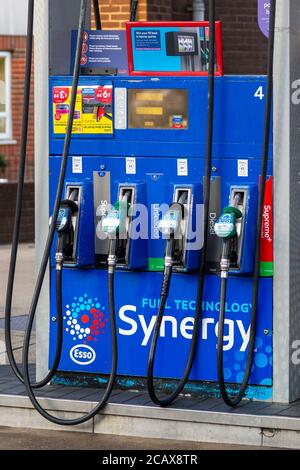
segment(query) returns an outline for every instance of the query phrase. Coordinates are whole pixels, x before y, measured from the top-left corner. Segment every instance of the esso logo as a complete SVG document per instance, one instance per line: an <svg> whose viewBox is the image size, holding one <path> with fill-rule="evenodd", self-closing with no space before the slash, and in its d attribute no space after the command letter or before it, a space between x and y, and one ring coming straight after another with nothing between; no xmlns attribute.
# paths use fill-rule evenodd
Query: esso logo
<svg viewBox="0 0 300 470"><path fill-rule="evenodd" d="M70 351L70 356L71 360L77 364L82 365L89 365L93 363L95 361L96 357L96 353L93 348L87 345L83 344L79 345L77 345L73 347Z"/></svg>
<svg viewBox="0 0 300 470"><path fill-rule="evenodd" d="M69 88L65 87L57 87L53 89L53 102L57 104L63 103L68 99L69 95Z"/></svg>
<svg viewBox="0 0 300 470"><path fill-rule="evenodd" d="M104 104L110 104L112 101L112 89L111 87L107 87L103 86L105 87L98 87L96 91L96 96L98 100L99 101Z"/></svg>

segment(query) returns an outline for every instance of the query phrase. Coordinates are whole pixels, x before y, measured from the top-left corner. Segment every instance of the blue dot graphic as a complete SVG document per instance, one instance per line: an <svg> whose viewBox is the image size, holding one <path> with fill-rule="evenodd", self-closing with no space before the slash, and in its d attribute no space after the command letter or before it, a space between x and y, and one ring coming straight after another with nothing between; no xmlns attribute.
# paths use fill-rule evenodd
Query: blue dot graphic
<svg viewBox="0 0 300 470"><path fill-rule="evenodd" d="M244 372L241 372L237 374L236 377L236 382L238 383L242 383L242 381L244 377Z"/></svg>
<svg viewBox="0 0 300 470"><path fill-rule="evenodd" d="M82 304L81 306L80 304L80 309L81 311L85 310L85 306Z"/></svg>
<svg viewBox="0 0 300 470"><path fill-rule="evenodd" d="M267 346L265 349L266 353L270 354L272 351L272 347L271 346Z"/></svg>
<svg viewBox="0 0 300 470"><path fill-rule="evenodd" d="M78 316L78 315L75 311L72 315L73 318L77 318Z"/></svg>
<svg viewBox="0 0 300 470"><path fill-rule="evenodd" d="M87 305L86 308L87 311L91 310L90 309L90 305Z"/></svg>
<svg viewBox="0 0 300 470"><path fill-rule="evenodd" d="M96 308L100 308L100 304L98 303L96 303Z"/></svg>
<svg viewBox="0 0 300 470"><path fill-rule="evenodd" d="M78 314L80 311L80 310L77 306L76 311Z"/></svg>
<svg viewBox="0 0 300 470"><path fill-rule="evenodd" d="M240 362L243 361L244 357L244 353L240 351L236 351L234 355L235 359Z"/></svg>
<svg viewBox="0 0 300 470"><path fill-rule="evenodd" d="M225 380L227 380L231 378L232 374L231 370L228 368L224 368L224 376Z"/></svg>
<svg viewBox="0 0 300 470"><path fill-rule="evenodd" d="M235 371L239 371L241 369L241 365L239 363L235 363L234 365L234 369Z"/></svg>
<svg viewBox="0 0 300 470"><path fill-rule="evenodd" d="M268 363L268 358L265 354L259 353L261 354L257 354L255 358L255 365L260 368L265 368Z"/></svg>
<svg viewBox="0 0 300 470"><path fill-rule="evenodd" d="M79 302L83 302L84 298L83 300L83 297L80 297L79 300Z"/></svg>
<svg viewBox="0 0 300 470"><path fill-rule="evenodd" d="M88 303L91 304L92 304L92 299L88 299Z"/></svg>
<svg viewBox="0 0 300 470"><path fill-rule="evenodd" d="M76 307L76 303L72 303L72 307L75 308Z"/></svg>
<svg viewBox="0 0 300 470"><path fill-rule="evenodd" d="M272 384L272 379L270 378L267 378L263 379L260 383L260 385L264 385L271 386Z"/></svg>

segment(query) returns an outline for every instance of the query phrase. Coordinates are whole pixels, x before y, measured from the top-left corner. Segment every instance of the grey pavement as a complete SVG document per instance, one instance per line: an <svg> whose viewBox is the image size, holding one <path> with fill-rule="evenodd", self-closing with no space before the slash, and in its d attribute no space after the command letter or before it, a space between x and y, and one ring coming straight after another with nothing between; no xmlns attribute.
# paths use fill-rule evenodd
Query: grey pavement
<svg viewBox="0 0 300 470"><path fill-rule="evenodd" d="M171 440L145 439L111 435L101 435L76 432L64 432L37 430L32 430L4 428L0 428L0 450L109 450L184 450L266 450L267 448L225 445L177 441Z"/></svg>
<svg viewBox="0 0 300 470"><path fill-rule="evenodd" d="M30 244L21 244L18 253L18 259L15 280L16 281L13 300L13 316L18 316L23 315L28 312L29 307L34 285L35 275L35 254L34 245ZM4 317L5 294L6 290L10 255L10 246L6 245L0 245L0 318Z"/></svg>
<svg viewBox="0 0 300 470"><path fill-rule="evenodd" d="M26 315L29 308L35 280L35 252L33 244L21 244L18 253L18 259L15 278L15 285L12 308L12 343L17 363L21 363L23 336L26 324ZM10 256L10 246L6 245L0 245L0 336L0 365L8 363L6 355L4 339L4 311L8 272ZM31 344L30 362L35 362L35 334L33 332Z"/></svg>

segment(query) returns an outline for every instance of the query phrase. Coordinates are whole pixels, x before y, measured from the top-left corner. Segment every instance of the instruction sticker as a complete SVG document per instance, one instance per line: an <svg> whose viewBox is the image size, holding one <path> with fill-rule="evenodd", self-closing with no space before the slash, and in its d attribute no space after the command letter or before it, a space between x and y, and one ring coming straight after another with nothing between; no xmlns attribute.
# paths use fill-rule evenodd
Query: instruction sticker
<svg viewBox="0 0 300 470"><path fill-rule="evenodd" d="M248 160L238 160L238 176L241 177L248 177Z"/></svg>
<svg viewBox="0 0 300 470"><path fill-rule="evenodd" d="M132 157L127 157L126 160L126 174L136 174L136 158Z"/></svg>
<svg viewBox="0 0 300 470"><path fill-rule="evenodd" d="M77 96L74 115L73 130L73 134L113 134L113 114L112 110L113 94L113 88L111 84L99 86L84 86L78 88ZM71 95L71 87L53 87L53 122L54 134L65 134L67 126L70 109Z"/></svg>
<svg viewBox="0 0 300 470"><path fill-rule="evenodd" d="M188 160L186 159L178 159L177 162L177 172L178 176L188 176Z"/></svg>
<svg viewBox="0 0 300 470"><path fill-rule="evenodd" d="M82 158L83 157L72 157L72 173L75 174L81 174L83 173Z"/></svg>

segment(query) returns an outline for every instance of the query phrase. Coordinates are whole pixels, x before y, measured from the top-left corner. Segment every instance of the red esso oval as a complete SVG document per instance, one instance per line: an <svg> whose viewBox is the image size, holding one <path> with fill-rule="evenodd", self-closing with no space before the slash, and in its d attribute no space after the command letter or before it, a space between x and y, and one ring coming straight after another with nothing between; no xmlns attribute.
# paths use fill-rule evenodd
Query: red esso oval
<svg viewBox="0 0 300 470"><path fill-rule="evenodd" d="M96 97L98 100L99 101L104 104L110 104L112 101L112 88L103 86L105 87L98 87L96 91Z"/></svg>

